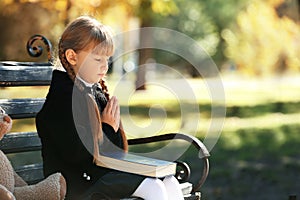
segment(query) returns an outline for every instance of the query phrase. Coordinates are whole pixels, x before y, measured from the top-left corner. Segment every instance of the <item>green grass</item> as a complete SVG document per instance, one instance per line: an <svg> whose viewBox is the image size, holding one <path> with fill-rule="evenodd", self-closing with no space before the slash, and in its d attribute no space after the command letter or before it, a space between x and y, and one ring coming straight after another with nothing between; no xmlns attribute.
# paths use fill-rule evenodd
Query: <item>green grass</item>
<svg viewBox="0 0 300 200"><path fill-rule="evenodd" d="M279 81L272 80L266 81L254 80L250 81L240 80L231 80L224 83L226 98L226 117L221 135L211 152L210 162L211 166L208 178L201 190L203 199L210 200L222 199L227 200L245 199L274 200L288 199L288 195L295 194L300 195L300 158L299 154L300 134L300 86L299 81L293 81L296 79L287 80L283 78ZM185 130L177 125L183 122L188 124L198 120L192 117L185 119L180 119L180 108L175 100L164 95L162 104L169 118L175 119L169 123L170 130ZM200 124L197 131L197 136L203 141L210 124L211 105L207 93L203 92L199 92L204 96L198 96L198 101L201 115ZM151 100L157 101L158 96L151 96L149 102L135 94L137 101L128 107L133 110L131 114L140 117L134 118L137 123L149 120L148 112L153 102ZM190 149L181 157L184 160L192 161L193 177L200 177L201 173L201 162L197 161L197 155L194 150ZM150 145L146 148L136 147L141 151L151 152L163 147ZM193 88L203 89L201 82L193 80ZM151 133L151 131L144 131L146 135ZM175 149L167 150L168 153Z"/></svg>
<svg viewBox="0 0 300 200"><path fill-rule="evenodd" d="M224 132L220 138L217 144L211 153L211 169L209 177L205 185L202 189L205 199L287 199L290 194L299 194L300 182L300 159L299 152L300 136L299 132L300 128L300 124L282 126L272 129L264 129L256 128L243 130L243 129L232 132ZM240 140L240 145L236 146L231 140L233 138Z"/></svg>
<svg viewBox="0 0 300 200"><path fill-rule="evenodd" d="M229 117L235 117L246 118L259 116L266 115L272 113L278 113L287 114L296 113L300 113L300 101L295 101L291 102L271 102L262 104L247 106L228 106L226 109L226 116Z"/></svg>
<svg viewBox="0 0 300 200"><path fill-rule="evenodd" d="M300 185L300 159L299 152L300 136L299 132L300 128L300 124L291 124L289 125L284 125L273 128L254 128L240 129L232 131L224 131L221 135L217 143L211 152L210 163L210 173L204 185L201 189L203 199L207 200L222 199L248 199L275 200L288 199L288 195L295 194L300 195L299 191ZM168 143L164 142L159 144L133 147L129 150L139 153L150 153L159 158L168 159L180 149L186 147L182 143L178 143L175 147L166 147ZM192 182L196 184L197 178L201 177L202 167L202 161L198 158L197 153L191 146L179 159L191 163L192 175ZM152 152L162 149L165 154Z"/></svg>
<svg viewBox="0 0 300 200"><path fill-rule="evenodd" d="M227 200L251 199L266 200L288 199L289 194L297 194L300 198L300 156L299 152L300 136L300 77L285 77L273 79L262 79L248 80L240 78L223 77L225 96L226 115L221 134L211 152L210 162L211 166L208 178L201 190L203 199L208 200L222 199ZM118 96L121 107L123 124L130 138L161 134L168 132L176 132L195 133L202 141L206 137L211 137L207 133L211 124L211 102L215 105L220 102L211 99L211 96L203 80L187 80L192 88L197 99L193 100L181 99L165 87L150 85L146 91L134 91L132 82L126 81L120 85L112 80L108 80L111 85L111 94ZM14 88L0 91L0 98L34 95L36 97L44 97L47 92L47 87L42 89L26 88L21 90ZM176 147L165 148L165 143L153 145L130 147L133 152L152 152L164 147L165 152L163 156L167 157L184 147L182 143L176 143ZM192 161L193 176L192 183L197 180L193 178L201 175L201 160L199 163L195 150L189 148L180 158L184 160ZM13 132L19 129L28 131L35 130L33 118L28 120L14 120ZM178 84L167 79L164 84ZM116 85L122 89L113 90ZM180 91L186 92L183 87ZM196 123L197 127L193 128Z"/></svg>

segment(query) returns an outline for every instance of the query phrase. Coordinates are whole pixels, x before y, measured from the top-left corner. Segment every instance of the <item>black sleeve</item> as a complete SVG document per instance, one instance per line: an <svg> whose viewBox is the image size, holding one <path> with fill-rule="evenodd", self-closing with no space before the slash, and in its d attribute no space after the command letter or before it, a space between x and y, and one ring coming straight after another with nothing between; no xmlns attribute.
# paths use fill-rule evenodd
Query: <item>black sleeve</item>
<svg viewBox="0 0 300 200"><path fill-rule="evenodd" d="M81 163L89 162L92 158L92 154L90 154L84 146L79 137L73 120L72 113L72 107L64 102L58 102L55 101L51 102L46 102L42 110L38 114L36 118L37 131L42 141L43 149L43 157L51 159L54 155L60 160L71 165L75 165Z"/></svg>
<svg viewBox="0 0 300 200"><path fill-rule="evenodd" d="M113 128L113 127L106 123L102 123L102 129L105 137L104 138L104 143L102 149L104 149L107 151L111 151L115 150L116 147L119 148L123 149L123 142L122 137L120 132L120 128L116 133L115 131ZM101 146L100 147L101 149Z"/></svg>

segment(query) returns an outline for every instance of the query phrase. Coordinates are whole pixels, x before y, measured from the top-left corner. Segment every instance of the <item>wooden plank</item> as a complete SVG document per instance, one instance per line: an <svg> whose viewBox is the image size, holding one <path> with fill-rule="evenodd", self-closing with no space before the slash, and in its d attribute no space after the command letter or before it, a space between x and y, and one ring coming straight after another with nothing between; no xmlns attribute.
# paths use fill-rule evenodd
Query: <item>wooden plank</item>
<svg viewBox="0 0 300 200"><path fill-rule="evenodd" d="M6 134L0 142L0 148L3 152L7 154L10 153L15 153L32 151L36 151L41 150L41 142L36 132L20 132L16 133L12 133Z"/></svg>
<svg viewBox="0 0 300 200"><path fill-rule="evenodd" d="M16 65L10 64L6 64L10 62L1 62L0 65L0 86L38 86L49 85L51 81L53 66L49 64L45 65L41 64L31 65L22 65L22 63L16 63Z"/></svg>
<svg viewBox="0 0 300 200"><path fill-rule="evenodd" d="M45 100L45 98L26 98L22 99L0 99L0 105L12 119L16 119L31 118L36 116L37 112L39 112L43 105Z"/></svg>
<svg viewBox="0 0 300 200"><path fill-rule="evenodd" d="M37 164L26 165L19 167L15 169L16 173L22 177L28 184L33 184L38 182L44 179L43 170L43 166L41 163L37 163Z"/></svg>

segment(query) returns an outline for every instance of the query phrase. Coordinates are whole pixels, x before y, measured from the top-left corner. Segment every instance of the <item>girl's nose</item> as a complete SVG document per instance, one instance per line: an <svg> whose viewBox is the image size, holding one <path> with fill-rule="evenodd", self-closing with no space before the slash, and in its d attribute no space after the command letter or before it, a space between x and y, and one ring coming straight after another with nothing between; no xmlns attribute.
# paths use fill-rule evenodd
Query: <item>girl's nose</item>
<svg viewBox="0 0 300 200"><path fill-rule="evenodd" d="M2 117L4 118L2 119L8 123L12 122L11 121L11 118L10 117L6 115L7 116Z"/></svg>

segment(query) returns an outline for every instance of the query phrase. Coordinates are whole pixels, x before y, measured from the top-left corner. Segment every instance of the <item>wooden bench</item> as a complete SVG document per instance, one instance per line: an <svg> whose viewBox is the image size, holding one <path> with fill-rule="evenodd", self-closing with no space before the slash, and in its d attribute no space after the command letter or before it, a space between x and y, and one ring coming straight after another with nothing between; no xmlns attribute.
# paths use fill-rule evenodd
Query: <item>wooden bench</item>
<svg viewBox="0 0 300 200"><path fill-rule="evenodd" d="M41 53L41 48L33 45L36 40L42 40L45 44L48 50L48 62L43 63L31 62L20 62L4 61L0 62L0 91L10 87L19 87L28 86L32 87L45 86L49 86L51 79L53 67L50 61L51 59L51 45L49 41L42 36L36 35L31 38L27 44L27 51L33 56L39 56ZM28 152L35 152L34 155L40 157L33 163L27 164L23 164L19 166L14 166L16 171L24 180L30 184L35 183L43 179L42 160L40 152L41 148L41 143L36 131L30 132L25 132L20 130L7 134L0 142L0 148L8 157L12 162L16 159L16 155ZM188 199L200 199L201 194L200 194L199 190L207 178L209 170L209 160L208 162L209 153L203 143L196 138L188 135L177 133L168 134L144 138L129 139L128 142L130 146L175 139L184 140L192 144L198 152L193 162L200 162L202 174L193 185L192 192L188 191L185 198ZM5 98L5 97L0 100L0 106L11 116L13 120L20 119L34 118L43 105L45 98ZM184 162L178 161L178 168L176 178L182 183L189 182L191 178L189 166ZM183 188L186 192L189 188ZM132 200L138 198L127 198Z"/></svg>

